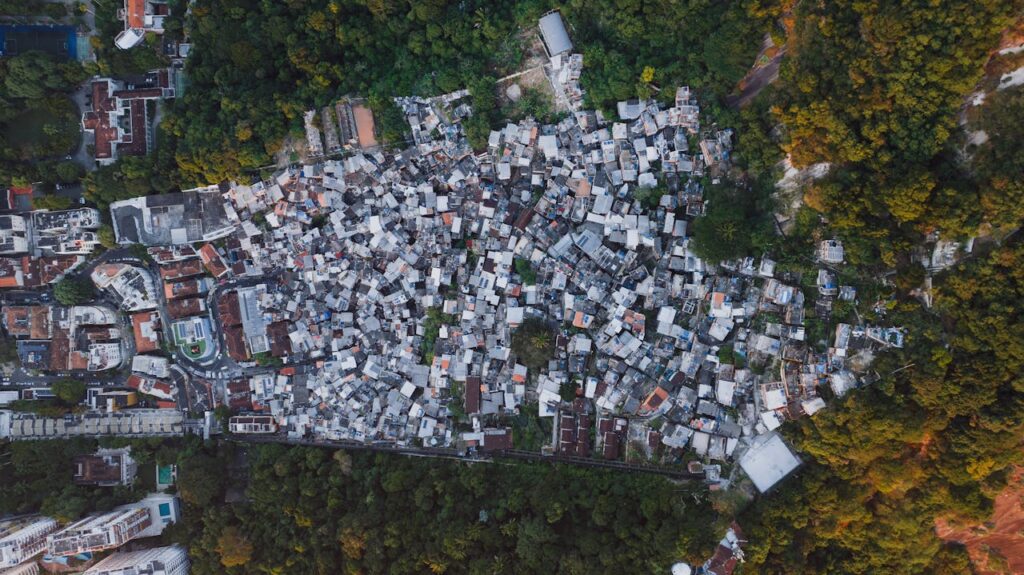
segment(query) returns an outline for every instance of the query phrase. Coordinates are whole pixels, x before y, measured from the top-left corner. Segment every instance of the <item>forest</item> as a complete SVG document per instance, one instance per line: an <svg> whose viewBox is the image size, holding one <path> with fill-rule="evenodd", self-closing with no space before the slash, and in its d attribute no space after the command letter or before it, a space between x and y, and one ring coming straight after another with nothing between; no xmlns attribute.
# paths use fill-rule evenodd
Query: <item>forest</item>
<svg viewBox="0 0 1024 575"><path fill-rule="evenodd" d="M806 239L836 234L848 245L848 259L862 278L892 268L896 276L882 289L893 296L885 320L910 329L906 348L880 355L873 366L878 382L848 395L824 412L786 430L808 461L798 477L740 514L751 541L745 573L971 573L965 550L938 540L933 529L937 516L972 525L988 520L993 497L1004 487L1010 470L1021 463L1024 432L1024 389L1019 376L1023 356L1020 302L1024 296L1023 247L1013 232L1022 220L1013 173L1019 173L1022 138L1018 123L1022 91L1019 87L988 94L984 106L969 111L967 130L982 130L987 137L968 146L957 124L965 98L982 84L986 63L1002 32L1019 18L1021 2L935 3L927 7L913 2L798 4L795 27L771 112L784 128L777 141L798 168L827 161L831 173L807 191L794 234L781 243L808 246ZM925 276L911 254L929 232L956 240L984 232L969 259L933 278L935 302L929 310L912 294Z"/></svg>
<svg viewBox="0 0 1024 575"><path fill-rule="evenodd" d="M77 150L80 140L80 116L69 95L87 76L85 69L76 62L67 62L62 59L40 51L29 51L16 56L0 59L0 181L22 184L44 178L48 181L77 179L78 171L70 162L63 161L65 156Z"/></svg>
<svg viewBox="0 0 1024 575"><path fill-rule="evenodd" d="M265 445L242 446L226 444L216 453L205 453L196 465L181 467L182 476L201 476L208 487L197 497L182 485L187 515L202 517L186 524L194 573L305 573L312 574L357 573L570 573L574 574L662 572L679 559L701 560L721 537L707 528L717 518L702 486L676 485L660 477L622 474L549 464L468 464L367 453ZM223 497L227 477L235 478L244 466L247 479L246 503L227 506L213 504ZM234 476L222 473L225 460L235 469Z"/></svg>
<svg viewBox="0 0 1024 575"><path fill-rule="evenodd" d="M957 122L966 97L980 83L988 55L997 46L1001 33L1017 20L1024 4L1018 0L985 0L977 2L938 1L927 5L914 2L802 3L796 5L790 57L785 59L781 75L781 89L773 110L787 131L782 146L797 168L823 162L833 165L830 174L805 195L806 204L827 216L833 229L862 247L863 264L895 265L897 257L930 232L939 231L949 239L974 234L982 222L1020 221L1019 207L1009 220L991 196L999 196L957 166Z"/></svg>
<svg viewBox="0 0 1024 575"><path fill-rule="evenodd" d="M7 443L0 446L0 514L39 511L66 521L142 498L153 487L155 464L178 464L176 490L183 504L182 522L165 531L158 543L181 543L189 548L193 574L294 573L321 575L348 573L528 574L553 572L575 574L662 572L678 560L699 561L712 550L729 518L718 515L704 486L677 484L653 475L632 475L560 465L512 463L460 463L364 452L223 442L206 442L192 436L183 439L103 440L102 446L130 446L140 471L133 489L74 486L72 457L94 452L98 442L86 439Z"/></svg>
<svg viewBox="0 0 1024 575"><path fill-rule="evenodd" d="M912 336L905 349L879 357L873 367L882 378L875 384L846 396L841 403L789 430L789 436L810 460L797 480L786 482L780 490L749 508L741 520L751 540L749 559L753 573L895 573L894 556L901 573L968 573L965 555L957 547L944 546L934 534L934 517L946 517L972 524L987 521L993 496L1005 485L1009 470L1022 462L1021 439L1024 435L1024 387L1019 376L1024 360L1024 324L1017 303L1024 299L1024 245L1015 240L952 269L942 276L932 313L922 313L916 302L900 302L890 319L910 327Z"/></svg>
<svg viewBox="0 0 1024 575"><path fill-rule="evenodd" d="M269 163L285 137L301 129L301 112L348 94L367 96L380 118L395 116L388 98L394 95L434 95L469 87L475 96L493 98L493 79L519 70L524 58L524 44L534 32L538 16L557 5L549 0L528 0L519 2L359 0L261 2L254 0L199 1L192 7L192 50L187 67L191 86L166 125L178 139L177 160L185 178L203 184L248 174ZM673 97L675 87L684 81L701 90L711 104L721 101L746 71L760 47L762 35L779 9L774 2L689 0L684 2L623 1L615 2L572 1L561 7L587 63L583 80L591 106L611 110L616 100L641 96ZM401 133L387 128L401 122L400 113L396 122L384 122L382 133L393 142ZM489 96L473 88L486 78L491 79ZM502 119L486 113L492 106L477 102L489 123ZM477 119L471 127L477 134L489 128ZM646 67L652 70L645 82L642 77Z"/></svg>

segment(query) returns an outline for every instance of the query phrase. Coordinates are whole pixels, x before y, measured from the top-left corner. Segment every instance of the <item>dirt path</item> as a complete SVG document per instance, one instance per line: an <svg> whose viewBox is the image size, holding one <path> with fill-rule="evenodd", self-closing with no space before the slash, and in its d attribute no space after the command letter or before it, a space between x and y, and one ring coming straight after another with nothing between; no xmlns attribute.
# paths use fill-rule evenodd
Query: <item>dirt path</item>
<svg viewBox="0 0 1024 575"><path fill-rule="evenodd" d="M539 65L532 68L520 71L506 76L498 79L496 82L500 84L504 82L527 74L537 71L542 71L544 67L543 65Z"/></svg>
<svg viewBox="0 0 1024 575"><path fill-rule="evenodd" d="M755 64L738 85L739 92L728 97L727 104L733 108L741 108L746 106L766 87L777 80L782 60L786 52L786 47L776 48L770 37L766 34L761 50L755 59ZM768 57L767 63L762 62Z"/></svg>

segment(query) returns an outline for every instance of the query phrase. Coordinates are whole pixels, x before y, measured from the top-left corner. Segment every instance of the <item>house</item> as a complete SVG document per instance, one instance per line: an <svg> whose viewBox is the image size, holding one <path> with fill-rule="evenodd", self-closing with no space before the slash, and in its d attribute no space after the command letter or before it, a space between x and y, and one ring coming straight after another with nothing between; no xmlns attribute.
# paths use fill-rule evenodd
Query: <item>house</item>
<svg viewBox="0 0 1024 575"><path fill-rule="evenodd" d="M160 317L158 313L154 311L145 311L130 315L132 326L136 354L143 354L156 351L160 348Z"/></svg>
<svg viewBox="0 0 1024 575"><path fill-rule="evenodd" d="M828 240L824 240L819 243L818 251L817 255L820 262L828 264L841 264L844 260L844 249L841 241L837 239L832 239Z"/></svg>
<svg viewBox="0 0 1024 575"><path fill-rule="evenodd" d="M215 278L219 278L229 271L227 266L216 249L212 244L207 243L203 245L199 251L199 255L202 262L207 271Z"/></svg>
<svg viewBox="0 0 1024 575"><path fill-rule="evenodd" d="M134 480L137 470L137 466L131 455L131 447L119 449L109 449L101 448L95 454L76 456L73 460L73 482L77 485L100 486L130 486Z"/></svg>
<svg viewBox="0 0 1024 575"><path fill-rule="evenodd" d="M271 434L277 432L277 424L275 420L272 416L232 416L229 421L229 429L231 433L242 434Z"/></svg>
<svg viewBox="0 0 1024 575"><path fill-rule="evenodd" d="M102 165L114 163L122 156L142 156L148 154L153 144L149 140L150 120L147 102L175 98L174 73L172 68L150 71L143 82L129 83L109 78L98 78L91 82L91 95L82 117L82 128L91 139L96 162ZM127 0L132 3L140 0Z"/></svg>
<svg viewBox="0 0 1024 575"><path fill-rule="evenodd" d="M539 21L539 27L544 46L549 58L553 59L557 56L571 52L572 48L572 44L560 13L556 10L552 10L541 17Z"/></svg>
<svg viewBox="0 0 1024 575"><path fill-rule="evenodd" d="M164 30L165 20L170 16L169 3L157 0L124 0L123 8L118 11L118 17L124 21L124 30L115 37L115 45L119 48L125 50L133 48L141 43L147 32L161 34Z"/></svg>

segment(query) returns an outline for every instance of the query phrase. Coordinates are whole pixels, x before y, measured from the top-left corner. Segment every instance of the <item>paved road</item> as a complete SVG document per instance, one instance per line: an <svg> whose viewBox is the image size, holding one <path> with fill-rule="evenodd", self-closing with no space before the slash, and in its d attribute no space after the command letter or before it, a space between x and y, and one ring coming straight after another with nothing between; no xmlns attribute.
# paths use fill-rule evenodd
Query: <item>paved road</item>
<svg viewBox="0 0 1024 575"><path fill-rule="evenodd" d="M52 290L48 285L45 289L41 289L29 291L21 290L5 290L0 293L0 304L5 305L29 305L43 303L50 303L53 301L52 294Z"/></svg>
<svg viewBox="0 0 1024 575"><path fill-rule="evenodd" d="M79 145L72 157L75 161L85 169L89 171L96 171L97 165L87 148L90 143L89 138L83 131L79 140ZM80 115L86 108L88 99L91 99L91 83L87 80L71 94L71 98L77 107Z"/></svg>
<svg viewBox="0 0 1024 575"><path fill-rule="evenodd" d="M14 370L10 375L5 375L0 381L0 388L17 389L28 387L47 387L56 381L63 379L70 378L85 382L89 387L119 387L125 384L126 376L116 373L77 371L46 373L34 373L19 367Z"/></svg>

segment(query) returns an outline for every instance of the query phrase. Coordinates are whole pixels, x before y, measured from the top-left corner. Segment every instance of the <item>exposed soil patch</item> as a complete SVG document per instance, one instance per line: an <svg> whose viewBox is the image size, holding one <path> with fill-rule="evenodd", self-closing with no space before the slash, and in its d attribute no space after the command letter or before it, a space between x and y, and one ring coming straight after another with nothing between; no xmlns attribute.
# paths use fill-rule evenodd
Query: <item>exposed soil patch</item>
<svg viewBox="0 0 1024 575"><path fill-rule="evenodd" d="M978 575L1024 575L1024 467L1019 467L1012 474L1007 487L995 499L993 513L990 520L980 525L969 526L953 525L942 519L936 521L936 532L940 538L965 545Z"/></svg>
<svg viewBox="0 0 1024 575"><path fill-rule="evenodd" d="M500 107L512 110L514 116L514 108L523 94L530 92L539 92L546 101L550 102L555 112L565 111L559 100L555 95L547 75L548 59L539 35L534 30L525 30L518 35L517 40L523 51L523 61L518 71L498 80L498 99Z"/></svg>
<svg viewBox="0 0 1024 575"><path fill-rule="evenodd" d="M737 87L738 93L727 97L727 104L733 107L743 107L747 105L766 87L777 80L782 60L786 52L786 47L776 47L769 34L765 34L761 50L755 59L754 64L745 77L741 79Z"/></svg>

